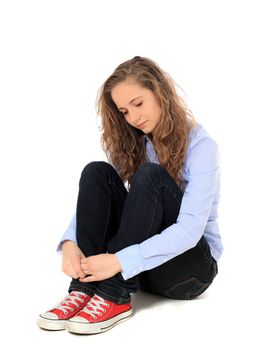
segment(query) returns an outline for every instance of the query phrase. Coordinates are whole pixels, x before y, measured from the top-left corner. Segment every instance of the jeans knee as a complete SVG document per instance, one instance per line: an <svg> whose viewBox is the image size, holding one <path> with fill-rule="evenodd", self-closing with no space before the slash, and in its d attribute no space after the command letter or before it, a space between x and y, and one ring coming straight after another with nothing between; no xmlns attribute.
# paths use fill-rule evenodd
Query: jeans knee
<svg viewBox="0 0 279 350"><path fill-rule="evenodd" d="M89 163L84 167L83 172L86 171L93 171L97 169L104 168L102 167L110 166L110 164L104 161L93 161Z"/></svg>
<svg viewBox="0 0 279 350"><path fill-rule="evenodd" d="M87 164L82 171L81 175L81 179L87 178L86 179L92 178L97 174L104 169L112 167L110 164L104 161L94 161Z"/></svg>
<svg viewBox="0 0 279 350"><path fill-rule="evenodd" d="M156 163L148 162L146 162L138 169L134 175L133 180L133 181L137 181L140 179L147 182L149 180L153 179L157 182L155 183L161 183L161 179L160 175L161 171L164 171L164 168L160 165Z"/></svg>

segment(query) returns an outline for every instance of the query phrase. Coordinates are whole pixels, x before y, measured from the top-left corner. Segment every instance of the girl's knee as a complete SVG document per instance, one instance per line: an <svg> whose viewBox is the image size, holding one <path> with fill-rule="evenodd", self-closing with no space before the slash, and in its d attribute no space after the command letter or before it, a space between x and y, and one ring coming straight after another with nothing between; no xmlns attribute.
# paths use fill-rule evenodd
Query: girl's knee
<svg viewBox="0 0 279 350"><path fill-rule="evenodd" d="M155 179L159 180L161 171L164 171L164 169L161 165L154 163L150 162L146 162L141 166L139 168L136 172L134 176L134 181L140 179L146 179L144 180L151 179Z"/></svg>
<svg viewBox="0 0 279 350"><path fill-rule="evenodd" d="M112 166L108 163L104 161L93 161L89 163L84 167L84 168L82 172L90 172L94 171L108 167L110 167Z"/></svg>
<svg viewBox="0 0 279 350"><path fill-rule="evenodd" d="M92 178L98 174L103 173L104 170L108 169L113 168L110 164L104 161L94 161L87 164L82 171L81 176L81 178Z"/></svg>

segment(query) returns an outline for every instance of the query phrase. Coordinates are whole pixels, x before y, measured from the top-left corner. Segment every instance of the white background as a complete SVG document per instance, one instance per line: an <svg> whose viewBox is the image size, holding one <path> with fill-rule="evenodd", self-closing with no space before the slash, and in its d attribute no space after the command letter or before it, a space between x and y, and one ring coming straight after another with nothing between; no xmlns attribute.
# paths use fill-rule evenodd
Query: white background
<svg viewBox="0 0 279 350"><path fill-rule="evenodd" d="M78 1L16 1L0 1L0 130L1 168L0 172L1 248L1 342L8 350L17 344L45 349L62 347L69 349L89 347L93 349L105 347L139 349L145 348L230 349L251 347L278 349L278 249L278 155L278 38L278 13L276 1L177 1L130 1L126 0ZM224 242L225 250L219 264L219 274L211 288L200 298L191 302L166 300L142 293L133 296L135 316L106 333L94 336L77 336L64 332L44 332L35 325L36 315L45 311L65 296L70 281L60 270L60 258L54 251L75 210L80 172L88 162L105 158L100 148L100 134L94 105L97 90L117 65L137 55L146 56L160 64L185 91L187 102L196 118L219 144L222 164L222 190L219 213L219 223Z"/></svg>

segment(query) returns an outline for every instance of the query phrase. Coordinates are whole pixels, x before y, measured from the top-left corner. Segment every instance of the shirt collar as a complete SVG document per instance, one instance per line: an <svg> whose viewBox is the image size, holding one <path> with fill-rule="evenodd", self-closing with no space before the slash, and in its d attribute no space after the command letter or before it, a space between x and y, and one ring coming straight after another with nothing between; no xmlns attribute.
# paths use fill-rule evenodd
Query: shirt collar
<svg viewBox="0 0 279 350"><path fill-rule="evenodd" d="M145 144L148 143L146 142L152 143L150 138L145 134L144 136Z"/></svg>

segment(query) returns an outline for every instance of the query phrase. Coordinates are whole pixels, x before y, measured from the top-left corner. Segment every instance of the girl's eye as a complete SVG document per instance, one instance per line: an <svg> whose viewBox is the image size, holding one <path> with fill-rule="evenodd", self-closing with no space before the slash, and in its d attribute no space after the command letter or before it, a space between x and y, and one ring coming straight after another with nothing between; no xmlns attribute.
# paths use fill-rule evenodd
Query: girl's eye
<svg viewBox="0 0 279 350"><path fill-rule="evenodd" d="M141 106L143 102L138 103L140 104L134 105L137 107ZM125 116L127 113L127 111L121 113Z"/></svg>

